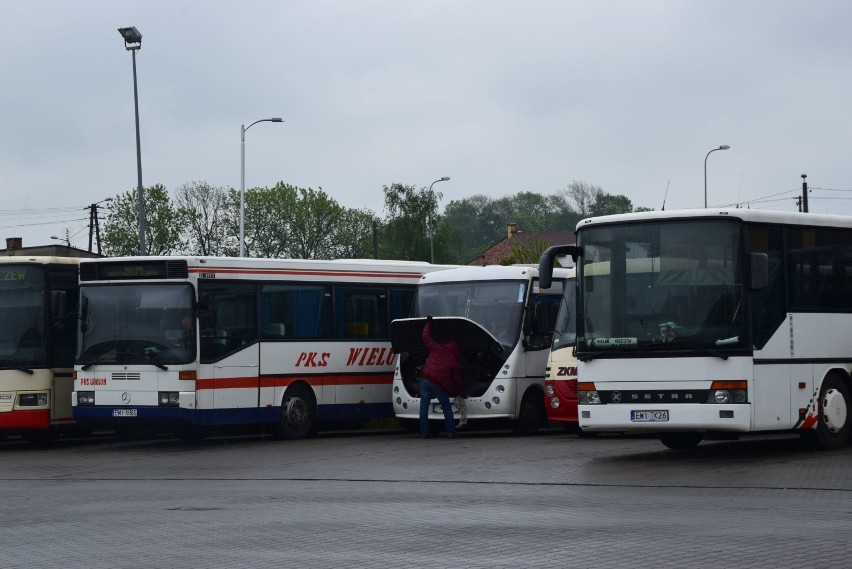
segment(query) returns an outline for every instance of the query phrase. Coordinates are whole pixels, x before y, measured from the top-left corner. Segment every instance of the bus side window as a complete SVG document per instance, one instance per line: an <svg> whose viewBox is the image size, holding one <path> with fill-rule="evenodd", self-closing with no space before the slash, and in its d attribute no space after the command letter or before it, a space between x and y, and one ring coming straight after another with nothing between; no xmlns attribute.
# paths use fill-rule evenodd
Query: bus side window
<svg viewBox="0 0 852 569"><path fill-rule="evenodd" d="M257 288L252 284L215 282L209 284L204 282L199 285L200 302L206 309L199 314L202 333L201 350L201 362L214 361L241 348L257 339L256 320Z"/></svg>

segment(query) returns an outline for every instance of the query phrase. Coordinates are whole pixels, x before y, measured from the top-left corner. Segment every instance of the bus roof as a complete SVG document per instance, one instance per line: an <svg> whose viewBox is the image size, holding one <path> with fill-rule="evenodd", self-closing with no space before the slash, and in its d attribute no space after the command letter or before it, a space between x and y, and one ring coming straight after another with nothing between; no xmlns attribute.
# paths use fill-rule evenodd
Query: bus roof
<svg viewBox="0 0 852 569"><path fill-rule="evenodd" d="M538 277L539 271L538 266L526 265L512 265L508 266L496 265L487 265L483 266L467 266L438 271L424 275L419 282L423 283L477 281L488 280L528 280ZM553 272L554 279L568 278L574 274L574 269L555 268Z"/></svg>
<svg viewBox="0 0 852 569"><path fill-rule="evenodd" d="M454 268L459 265L434 265L427 262L412 261L361 259L307 260L303 259L277 258L216 257L212 256L124 256L93 259L84 259L84 263L103 263L184 261L191 267L213 266L239 268L243 267L264 268L317 268L338 269L350 267L356 269L363 270L368 268L375 272L394 272L402 270L418 273Z"/></svg>
<svg viewBox="0 0 852 569"><path fill-rule="evenodd" d="M734 208L712 209L695 209L639 212L587 218L579 221L576 227L577 231L592 225L613 224L665 220L702 219L718 219L723 218L736 219L752 223L767 223L802 226L852 227L852 216L835 215Z"/></svg>
<svg viewBox="0 0 852 569"><path fill-rule="evenodd" d="M78 265L83 258L71 257L43 256L0 256L0 264L28 264L49 265L53 264L74 265Z"/></svg>

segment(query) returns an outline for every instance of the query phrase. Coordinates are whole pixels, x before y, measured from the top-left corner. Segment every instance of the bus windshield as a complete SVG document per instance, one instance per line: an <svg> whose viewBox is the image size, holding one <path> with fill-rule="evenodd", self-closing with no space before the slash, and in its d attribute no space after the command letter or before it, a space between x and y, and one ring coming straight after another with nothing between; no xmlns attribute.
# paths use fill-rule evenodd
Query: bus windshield
<svg viewBox="0 0 852 569"><path fill-rule="evenodd" d="M149 364L160 365L189 363L195 359L196 345L195 322L193 306L193 290L189 284L159 284L146 283L138 285L90 286L81 287L81 332L77 363L86 366L104 363L115 364Z"/></svg>
<svg viewBox="0 0 852 569"><path fill-rule="evenodd" d="M552 344L553 350L574 346L576 338L576 282L573 278L565 282L563 293L563 298L557 314Z"/></svg>
<svg viewBox="0 0 852 569"><path fill-rule="evenodd" d="M0 329L0 368L24 366L28 367L45 366L48 362L44 328L45 284L44 268L27 265L4 265L0 270L0 322L4 323Z"/></svg>
<svg viewBox="0 0 852 569"><path fill-rule="evenodd" d="M527 281L482 281L480 282L462 282L423 284L419 285L416 300L416 315L421 316L465 317L479 324L489 332L504 346L511 347L517 343L521 327L520 326L526 294Z"/></svg>
<svg viewBox="0 0 852 569"><path fill-rule="evenodd" d="M578 237L584 252L579 273L582 303L578 326L578 351L590 354L641 350L646 351L692 350L712 354L747 346L743 303L744 299L741 226L734 222L713 220L685 223L674 220L665 222L620 224L593 226L580 230Z"/></svg>

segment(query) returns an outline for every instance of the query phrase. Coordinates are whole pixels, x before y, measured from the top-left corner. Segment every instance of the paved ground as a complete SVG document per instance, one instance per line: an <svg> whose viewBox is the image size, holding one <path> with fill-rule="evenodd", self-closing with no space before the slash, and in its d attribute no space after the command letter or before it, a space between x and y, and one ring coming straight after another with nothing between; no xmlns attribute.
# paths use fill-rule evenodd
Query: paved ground
<svg viewBox="0 0 852 569"><path fill-rule="evenodd" d="M193 445L167 440L128 443L110 439L59 442L46 449L13 442L0 445L0 567L185 568L280 567L491 567L714 567L852 567L852 446L829 454L804 450L796 437L766 437L731 443L705 443L689 453L667 450L654 439L606 437L584 440L557 430L541 436L523 439L503 433L472 433L455 440L422 440L402 431L337 433L301 441L278 441L263 437L215 438Z"/></svg>

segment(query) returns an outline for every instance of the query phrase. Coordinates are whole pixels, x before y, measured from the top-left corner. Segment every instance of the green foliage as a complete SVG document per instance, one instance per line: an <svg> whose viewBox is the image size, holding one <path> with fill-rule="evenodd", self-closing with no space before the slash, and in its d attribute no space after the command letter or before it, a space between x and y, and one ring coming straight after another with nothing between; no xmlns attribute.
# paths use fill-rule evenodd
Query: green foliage
<svg viewBox="0 0 852 569"><path fill-rule="evenodd" d="M419 191L413 186L395 183L390 186L384 186L385 206L388 216L383 225L379 242L379 257L386 259L429 261L431 257L429 233L430 222L437 222L437 204L442 195L423 187ZM439 257L436 250L436 262Z"/></svg>
<svg viewBox="0 0 852 569"><path fill-rule="evenodd" d="M507 224L514 223L524 232L572 230L583 216L630 212L633 206L627 196L606 194L601 188L575 180L569 186L550 196L524 190L512 196L493 198L480 194L449 202L442 216L438 211L441 194L430 189L396 183L384 187L385 216L382 220L368 210L344 208L321 189L300 188L281 182L270 188L254 188L245 191L245 255L253 257L288 258L378 258L429 261L434 256L436 263L465 264L505 237ZM213 186L205 182L191 182L178 188L173 202L162 184L145 189L146 215L146 248L149 255L187 254L237 256L239 252L240 194L237 190ZM138 255L137 197L134 190L115 196L110 204L104 224L103 249L106 255ZM536 262L545 243L540 240L524 244L514 241L509 263Z"/></svg>
<svg viewBox="0 0 852 569"><path fill-rule="evenodd" d="M614 195L601 193L596 196L589 215L596 216L601 216L632 212L633 208L632 203L625 195Z"/></svg>
<svg viewBox="0 0 852 569"><path fill-rule="evenodd" d="M178 188L175 201L179 210L185 217L187 224L185 240L187 244L186 253L207 256L219 256L225 253L229 235L228 206L229 194L225 188L212 186L204 182L191 182Z"/></svg>
<svg viewBox="0 0 852 569"><path fill-rule="evenodd" d="M145 236L146 254L156 256L173 254L183 250L185 243L181 236L187 222L185 213L178 208L174 207L164 186L159 184L143 189L145 211ZM109 256L139 255L138 208L138 196L136 191L128 191L115 197L109 204L107 216L104 224L103 247L104 253Z"/></svg>

